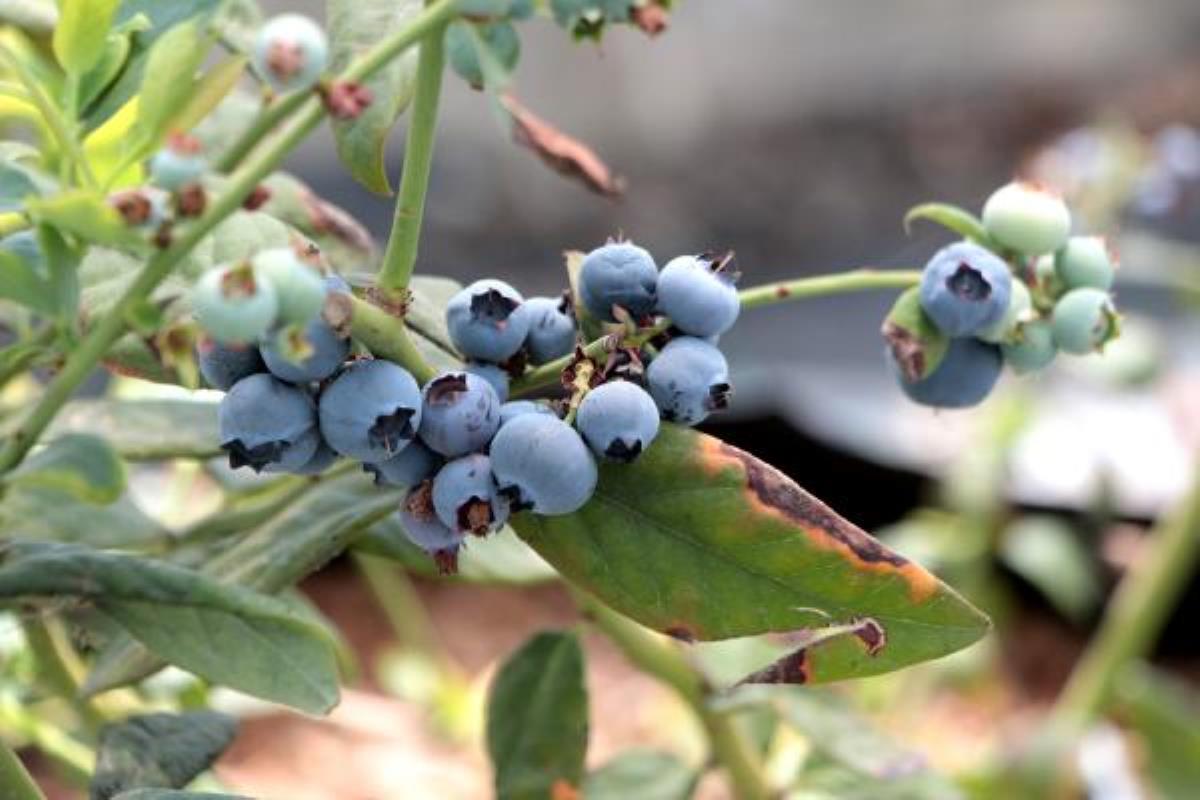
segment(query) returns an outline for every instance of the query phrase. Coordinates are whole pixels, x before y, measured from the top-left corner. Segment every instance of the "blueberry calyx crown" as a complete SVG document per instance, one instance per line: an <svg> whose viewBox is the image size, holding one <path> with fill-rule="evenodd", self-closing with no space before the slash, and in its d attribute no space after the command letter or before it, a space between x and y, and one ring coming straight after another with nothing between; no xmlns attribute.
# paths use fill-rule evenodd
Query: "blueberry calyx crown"
<svg viewBox="0 0 1200 800"><path fill-rule="evenodd" d="M496 325L504 323L520 304L496 289L489 289L471 296L470 311L472 319L489 322Z"/></svg>
<svg viewBox="0 0 1200 800"><path fill-rule="evenodd" d="M723 382L714 384L709 387L708 396L706 403L706 408L711 411L725 410L729 408L730 403L733 391L731 383Z"/></svg>
<svg viewBox="0 0 1200 800"><path fill-rule="evenodd" d="M382 446L389 454L398 451L400 442L411 440L415 434L411 421L415 410L404 407L396 407L392 413L377 416L375 422L368 430L368 440L372 446Z"/></svg>
<svg viewBox="0 0 1200 800"><path fill-rule="evenodd" d="M709 250L702 253L696 257L707 269L711 273L731 285L736 284L741 277L741 272L736 268L735 251L731 250L721 251Z"/></svg>
<svg viewBox="0 0 1200 800"><path fill-rule="evenodd" d="M432 479L425 479L412 490L403 501L403 509L412 516L421 521L429 522L436 519L436 513L432 498Z"/></svg>
<svg viewBox="0 0 1200 800"><path fill-rule="evenodd" d="M257 291L257 284L253 268L249 261L245 261L226 271L220 278L220 288L222 295L229 299L253 297Z"/></svg>
<svg viewBox="0 0 1200 800"><path fill-rule="evenodd" d="M632 463L641 454L643 447L642 440L635 440L632 446L628 445L624 439L616 438L609 444L605 450L605 455L609 458L622 463Z"/></svg>
<svg viewBox="0 0 1200 800"><path fill-rule="evenodd" d="M489 499L473 496L459 506L456 513L457 523L460 530L466 530L476 536L482 537L488 534L494 519Z"/></svg>
<svg viewBox="0 0 1200 800"><path fill-rule="evenodd" d="M459 373L452 373L435 378L427 387L427 401L433 405L453 405L457 400L458 395L468 392L468 384L465 374Z"/></svg>
<svg viewBox="0 0 1200 800"><path fill-rule="evenodd" d="M525 499L519 486L515 484L497 487L497 494L508 502L511 512L516 513L532 509L534 504Z"/></svg>
<svg viewBox="0 0 1200 800"><path fill-rule="evenodd" d="M229 465L233 470L247 465L257 473L270 464L278 462L290 446L287 442L278 440L266 442L257 446L247 447L241 439L235 439L221 445L228 453Z"/></svg>
<svg viewBox="0 0 1200 800"><path fill-rule="evenodd" d="M305 57L303 47L296 41L280 37L272 42L269 47L266 58L266 66L272 74L281 80L286 81L303 70Z"/></svg>
<svg viewBox="0 0 1200 800"><path fill-rule="evenodd" d="M965 262L960 262L957 268L946 280L947 289L953 294L961 299L973 302L985 302L991 296L992 288L981 272Z"/></svg>

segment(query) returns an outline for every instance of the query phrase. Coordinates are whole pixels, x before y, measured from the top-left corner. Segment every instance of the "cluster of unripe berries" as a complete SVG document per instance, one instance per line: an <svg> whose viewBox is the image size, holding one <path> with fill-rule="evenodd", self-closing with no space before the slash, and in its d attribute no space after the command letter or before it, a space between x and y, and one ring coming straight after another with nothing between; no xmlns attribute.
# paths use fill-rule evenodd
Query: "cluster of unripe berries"
<svg viewBox="0 0 1200 800"><path fill-rule="evenodd" d="M730 392L727 364L714 342L737 319L739 304L729 256L680 256L659 271L649 252L629 242L610 242L585 256L578 277L579 315L570 296L524 298L504 281L479 280L454 294L445 310L449 336L466 361L464 368L441 372L421 387L409 370L387 360L351 354L352 342L321 314L333 295L351 290L339 277L323 277L303 249L281 248L259 252L253 259L209 270L196 285L191 298L194 317L208 334L198 349L199 368L209 385L227 391L219 407L220 442L232 466L300 474L318 474L340 457L358 460L381 483L410 489L399 511L406 534L449 571L466 536L495 532L518 510L551 516L576 512L592 497L598 478L596 459L628 464L646 450L657 436L661 418L691 425L726 405ZM564 362L563 383L571 395L559 401L507 400L511 378L529 367ZM609 329L604 362L588 357L579 345L578 315Z"/></svg>
<svg viewBox="0 0 1200 800"><path fill-rule="evenodd" d="M944 247L925 265L920 286L902 297L883 327L890 361L902 389L913 401L934 407L959 408L978 404L990 393L1006 363L1022 375L1050 365L1059 352L1081 355L1097 352L1119 334L1119 318L1110 293L1117 261L1102 237L1070 236L1071 214L1061 198L1036 185L1014 182L994 192L983 207L982 221L986 236L983 243L964 241Z"/></svg>

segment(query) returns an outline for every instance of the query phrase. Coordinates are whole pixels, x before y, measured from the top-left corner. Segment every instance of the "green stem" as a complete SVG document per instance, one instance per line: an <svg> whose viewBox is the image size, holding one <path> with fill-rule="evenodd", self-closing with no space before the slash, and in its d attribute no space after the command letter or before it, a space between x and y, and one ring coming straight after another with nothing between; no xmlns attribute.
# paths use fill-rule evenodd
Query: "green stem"
<svg viewBox="0 0 1200 800"><path fill-rule="evenodd" d="M9 212L7 213L0 213L0 238L32 227L32 222L26 214L19 212Z"/></svg>
<svg viewBox="0 0 1200 800"><path fill-rule="evenodd" d="M1067 728L1077 730L1103 711L1109 699L1115 678L1131 662L1147 654L1156 641L1200 559L1200 468L1198 464L1190 491L1179 505L1155 526L1146 549L1121 582L1106 612L1099 631L1076 666L1056 704L1052 719Z"/></svg>
<svg viewBox="0 0 1200 800"><path fill-rule="evenodd" d="M413 272L417 258L425 203L434 150L437 115L444 67L444 25L431 30L421 43L416 76L416 87L410 114L399 192L395 207L393 225L382 260L377 283L384 290L402 290L406 288Z"/></svg>
<svg viewBox="0 0 1200 800"><path fill-rule="evenodd" d="M59 631L53 631L45 619L31 615L22 621L25 637L38 669L38 678L45 688L66 701L75 709L88 731L94 735L106 722L104 716L89 702L80 695L78 682L68 662L67 645Z"/></svg>
<svg viewBox="0 0 1200 800"><path fill-rule="evenodd" d="M71 782L86 786L94 769L95 755L92 750L55 726L39 717L32 708L21 706L14 698L0 696L0 729L13 732L40 753L53 760ZM0 791L8 787L0 781Z"/></svg>
<svg viewBox="0 0 1200 800"><path fill-rule="evenodd" d="M0 453L0 474L9 471L21 461L63 405L125 330L131 313L189 252L221 221L239 208L244 199L322 119L325 111L318 100L309 98L301 106L291 125L260 154L252 158L232 176L226 189L210 206L204 215L181 231L172 244L151 258L111 311L84 337L19 429L8 439ZM439 0L428 7L407 26L380 43L345 72L341 78L358 80L366 77L445 22L454 13L457 0Z"/></svg>
<svg viewBox="0 0 1200 800"><path fill-rule="evenodd" d="M725 768L736 795L741 800L764 800L771 796L759 756L728 714L714 710L707 702L710 690L703 677L690 666L674 644L656 635L586 594L573 590L573 594L581 610L626 656L638 668L669 686L683 699L698 717L708 736L714 759Z"/></svg>
<svg viewBox="0 0 1200 800"><path fill-rule="evenodd" d="M839 273L814 276L766 284L741 291L739 295L743 310L794 300L862 291L886 289L906 289L920 282L921 272L914 270L880 270L873 268L862 268Z"/></svg>
<svg viewBox="0 0 1200 800"><path fill-rule="evenodd" d="M367 301L355 297L352 308L351 327L352 336L365 344L375 356L393 361L407 368L422 385L437 374L416 348L402 318L395 316Z"/></svg>
<svg viewBox="0 0 1200 800"><path fill-rule="evenodd" d="M542 365L524 374L512 382L509 395L515 399L558 384L561 379L561 373L575 360L575 355L571 354ZM624 344L633 347L640 347L669 328L671 322L665 318L651 326L623 339ZM612 337L606 335L590 342L583 349L586 356L593 359L599 359L605 355L612 344Z"/></svg>
<svg viewBox="0 0 1200 800"><path fill-rule="evenodd" d="M227 173L239 166L260 143L278 128L286 118L292 115L311 95L305 92L295 92L284 96L275 98L275 102L267 106L250 127L245 130L238 139L224 152L216 163L217 172Z"/></svg>
<svg viewBox="0 0 1200 800"><path fill-rule="evenodd" d="M434 662L444 671L456 669L448 657L434 629L424 605L407 575L394 563L386 559L352 551L354 563L362 575L376 602L387 618L398 641L407 648L417 652Z"/></svg>
<svg viewBox="0 0 1200 800"><path fill-rule="evenodd" d="M0 742L0 800L45 800L44 796L35 783L30 775L14 752L6 745Z"/></svg>

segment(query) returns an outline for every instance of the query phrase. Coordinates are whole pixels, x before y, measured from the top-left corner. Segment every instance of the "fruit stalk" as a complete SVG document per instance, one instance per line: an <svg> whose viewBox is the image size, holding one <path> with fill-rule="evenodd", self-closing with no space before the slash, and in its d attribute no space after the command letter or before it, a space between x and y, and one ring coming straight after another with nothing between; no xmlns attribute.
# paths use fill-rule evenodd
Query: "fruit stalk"
<svg viewBox="0 0 1200 800"><path fill-rule="evenodd" d="M1077 664L1055 706L1051 720L1069 730L1079 730L1103 710L1111 694L1112 685L1122 669L1147 653L1154 644L1193 572L1200 555L1200 468L1199 464L1195 471L1192 485L1184 499L1154 527L1146 550L1120 583L1107 609L1099 631Z"/></svg>
<svg viewBox="0 0 1200 800"><path fill-rule="evenodd" d="M390 360L409 370L420 384L424 384L437 373L425 360L417 350L402 319L362 299L354 298L352 302L351 329L353 337L365 344L376 357Z"/></svg>
<svg viewBox="0 0 1200 800"><path fill-rule="evenodd" d="M311 92L298 91L277 98L273 104L266 106L255 122L222 154L215 167L218 172L227 173L239 166L261 142L280 126L283 122L304 104L305 100L311 97Z"/></svg>
<svg viewBox="0 0 1200 800"><path fill-rule="evenodd" d="M444 66L444 38L445 24L432 28L422 40L417 68L415 93L410 115L399 191L394 213L393 227L383 256L377 282L378 286L385 291L400 291L407 287L417 259L424 208L435 144L436 123Z"/></svg>
<svg viewBox="0 0 1200 800"><path fill-rule="evenodd" d="M821 275L770 283L746 289L739 293L742 309L755 308L794 300L863 291L886 289L906 289L920 283L922 272L915 270L881 270L868 267L827 275Z"/></svg>
<svg viewBox="0 0 1200 800"><path fill-rule="evenodd" d="M742 800L765 800L772 795L767 785L761 760L728 714L714 710L708 703L709 688L704 678L687 663L675 645L654 634L581 591L571 590L580 609L625 655L639 669L671 687L688 705L700 720L707 734L714 759L724 767L734 790L734 795Z"/></svg>
<svg viewBox="0 0 1200 800"><path fill-rule="evenodd" d="M301 104L299 114L285 131L260 155L252 159L232 176L225 192L212 203L206 213L184 229L171 245L152 257L111 311L84 337L28 416L0 450L0 473L7 472L20 463L63 405L127 328L127 321L139 305L170 272L216 225L239 208L245 198L319 123L325 112L318 100L310 98ZM366 77L454 15L457 0L439 0L428 7L407 26L379 44L347 70L342 78L357 80Z"/></svg>
<svg viewBox="0 0 1200 800"><path fill-rule="evenodd" d="M94 735L107 721L101 712L80 695L77 680L62 651L68 646L61 636L56 636L47 622L39 617L28 617L21 622L27 643L34 656L40 680L44 687L72 705L90 733Z"/></svg>

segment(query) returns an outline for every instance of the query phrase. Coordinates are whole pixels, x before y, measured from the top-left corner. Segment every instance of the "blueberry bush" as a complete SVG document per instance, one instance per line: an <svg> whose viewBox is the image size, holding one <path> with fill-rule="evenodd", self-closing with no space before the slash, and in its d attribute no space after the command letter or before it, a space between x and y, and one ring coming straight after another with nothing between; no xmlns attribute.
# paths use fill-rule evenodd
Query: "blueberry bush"
<svg viewBox="0 0 1200 800"><path fill-rule="evenodd" d="M692 427L737 401L719 339L743 314L773 304L862 290L900 293L882 327L884 363L912 402L949 410L983 403L1006 365L1020 375L1043 369L1058 356L1097 353L1121 333L1111 290L1117 260L1101 238L1074 234L1068 205L1049 189L1023 181L998 188L978 214L940 202L912 208L904 223L935 222L959 236L919 270L857 270L755 286L741 276L732 251L655 255L619 234L567 253L561 296L528 298L498 275L465 285L416 271L442 81L454 74L481 91L516 140L566 176L605 196L620 193L620 183L590 149L525 109L509 90L524 21L542 15L583 40L622 24L659 34L670 10L667 0L328 0L325 27L294 13L265 19L252 0L67 0L12 15L0 34L0 107L12 137L0 143L0 386L34 379L35 393L0 417L0 601L20 623L24 657L5 662L0 735L37 747L96 798L216 798L205 772L234 736L232 718L201 708L208 687L225 687L317 716L337 705L343 645L293 587L335 557L350 552L381 597L396 589L389 559L415 572L486 581L565 580L585 617L639 667L676 691L698 716L712 757L740 798L768 798L782 789L740 718L758 712L804 733L872 797L956 796L947 781L920 767L892 777L874 768L904 752L830 695L797 687L878 675L963 650L987 635L990 620L943 580L866 533L764 461ZM486 738L499 798L689 797L700 773L667 754L634 753L585 773L588 721L582 648L574 631L538 634L505 661L489 692ZM359 223L278 168L287 156L327 119L346 170L372 192L391 195L384 145L402 116L408 129L390 236L381 254ZM223 491L211 514L173 530L129 502L127 474L150 463L207 471ZM778 633L771 651L720 685L693 664L687 644ZM97 370L212 392L162 399L91 398L79 390ZM1118 641L1084 681L1063 720L1083 720L1101 705L1104 678L1131 643ZM152 703L145 689L169 665L196 676L199 695ZM27 800L41 796L9 749L0 749L0 797ZM52 720L27 711L47 697L62 703Z"/></svg>

